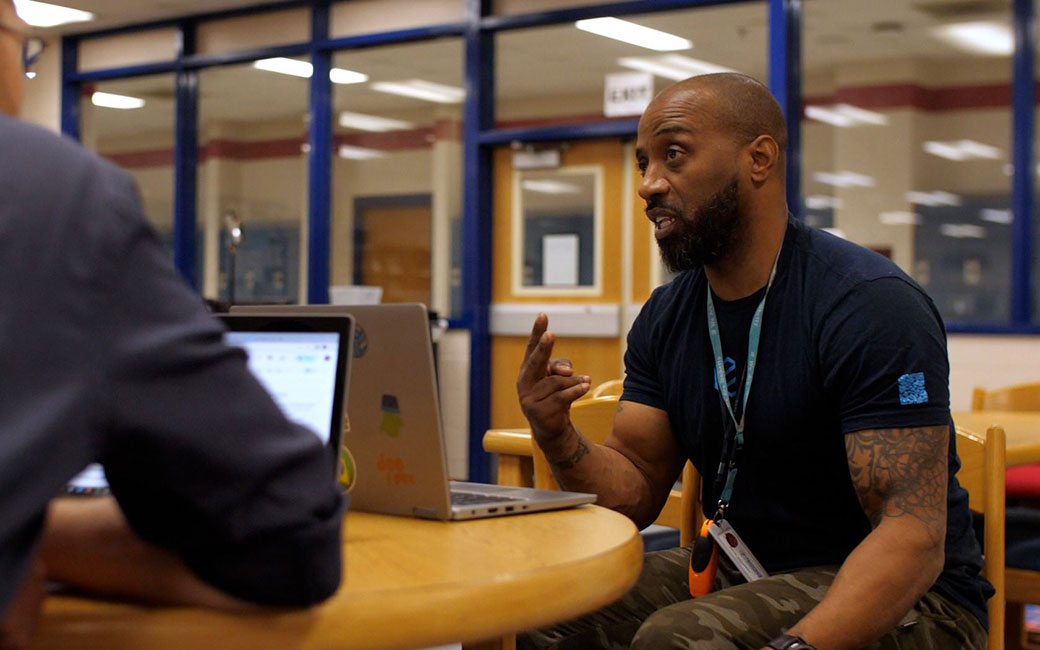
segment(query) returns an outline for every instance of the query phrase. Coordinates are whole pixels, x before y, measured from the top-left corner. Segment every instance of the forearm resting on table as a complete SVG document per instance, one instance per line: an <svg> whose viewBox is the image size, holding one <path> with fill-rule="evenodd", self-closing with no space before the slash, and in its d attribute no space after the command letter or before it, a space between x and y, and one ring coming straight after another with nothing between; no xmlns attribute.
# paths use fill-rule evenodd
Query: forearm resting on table
<svg viewBox="0 0 1040 650"><path fill-rule="evenodd" d="M602 444L590 443L572 426L568 432L553 439L542 447L554 476L563 490L597 493L597 504L617 511L629 517L641 528L652 523L663 505L654 498L647 478L630 459L616 449Z"/></svg>
<svg viewBox="0 0 1040 650"><path fill-rule="evenodd" d="M51 503L40 553L47 567L48 579L95 595L124 598L160 605L197 605L233 611L245 611L256 606L228 595L201 581L176 554L143 541L132 532L113 497L92 499L57 498Z"/></svg>
<svg viewBox="0 0 1040 650"><path fill-rule="evenodd" d="M848 556L824 599L808 614L789 630L789 634L801 636L821 650L858 650L895 628L901 619L928 590L941 572L944 561L943 544L935 541L920 521L912 517L887 518Z"/></svg>

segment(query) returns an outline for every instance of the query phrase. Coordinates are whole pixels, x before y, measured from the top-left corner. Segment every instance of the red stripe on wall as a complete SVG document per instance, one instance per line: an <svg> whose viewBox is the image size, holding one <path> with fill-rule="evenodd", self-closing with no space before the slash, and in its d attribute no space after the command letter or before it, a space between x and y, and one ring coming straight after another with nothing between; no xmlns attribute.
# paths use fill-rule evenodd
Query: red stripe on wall
<svg viewBox="0 0 1040 650"><path fill-rule="evenodd" d="M867 109L894 109L907 108L928 111L938 111L1010 107L1011 87L1010 83L997 83L965 86L955 86L940 88L929 88L915 84L907 84L849 87L842 88L828 96L811 96L804 99L804 105L829 105L844 103Z"/></svg>
<svg viewBox="0 0 1040 650"><path fill-rule="evenodd" d="M104 157L117 166L124 168L141 168L167 166L172 166L174 158L172 150L156 150L107 154Z"/></svg>
<svg viewBox="0 0 1040 650"><path fill-rule="evenodd" d="M461 142L461 124L454 120L438 120L433 127L378 133L365 132L338 134L334 137L334 146L347 145L392 152L398 151L429 148L436 141ZM223 139L213 140L199 147L198 162L203 163L210 159L249 161L279 158L290 158L305 155L303 148L307 141L306 136L301 137L255 141L239 141ZM106 158L122 168L142 168L173 165L173 149L104 154Z"/></svg>

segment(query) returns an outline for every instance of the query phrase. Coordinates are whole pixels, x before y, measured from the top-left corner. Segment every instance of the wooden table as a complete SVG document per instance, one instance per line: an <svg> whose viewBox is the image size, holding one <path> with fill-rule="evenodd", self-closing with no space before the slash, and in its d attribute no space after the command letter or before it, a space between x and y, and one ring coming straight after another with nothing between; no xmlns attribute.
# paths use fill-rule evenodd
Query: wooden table
<svg viewBox="0 0 1040 650"><path fill-rule="evenodd" d="M642 567L642 544L636 528L626 517L594 505L574 509L461 522L438 522L363 513L348 513L345 531L345 582L329 602L310 610L233 615L193 608L154 608L64 596L50 596L46 602L40 628L32 647L37 650L185 650L191 648L219 648L223 650L386 649L420 648L455 642L481 641L568 619L612 602L634 584Z"/></svg>
<svg viewBox="0 0 1040 650"><path fill-rule="evenodd" d="M1016 411L955 411L952 416L956 425L975 432L985 432L990 425L999 424L1005 429L1007 440L1007 466L1013 466L1040 462L1040 412L1035 413Z"/></svg>

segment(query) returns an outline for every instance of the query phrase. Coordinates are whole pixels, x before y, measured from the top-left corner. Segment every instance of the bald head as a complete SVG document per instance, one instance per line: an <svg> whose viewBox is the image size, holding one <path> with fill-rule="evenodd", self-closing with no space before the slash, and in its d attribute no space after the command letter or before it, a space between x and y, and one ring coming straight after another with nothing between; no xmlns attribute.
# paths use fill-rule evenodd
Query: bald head
<svg viewBox="0 0 1040 650"><path fill-rule="evenodd" d="M711 120L721 131L732 134L737 144L741 146L745 145L766 134L775 140L782 156L787 147L787 128L780 106L768 88L750 76L738 73L718 73L693 77L669 86L655 97L652 103L679 101Z"/></svg>

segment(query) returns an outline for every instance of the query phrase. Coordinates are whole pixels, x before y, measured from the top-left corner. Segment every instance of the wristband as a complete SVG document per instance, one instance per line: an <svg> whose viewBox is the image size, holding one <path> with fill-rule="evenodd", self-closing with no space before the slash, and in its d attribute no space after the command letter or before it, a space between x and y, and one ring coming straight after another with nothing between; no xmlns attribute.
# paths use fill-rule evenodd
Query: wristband
<svg viewBox="0 0 1040 650"><path fill-rule="evenodd" d="M785 634L778 637L769 642L766 646L775 650L817 650L814 646L810 644L800 637Z"/></svg>

